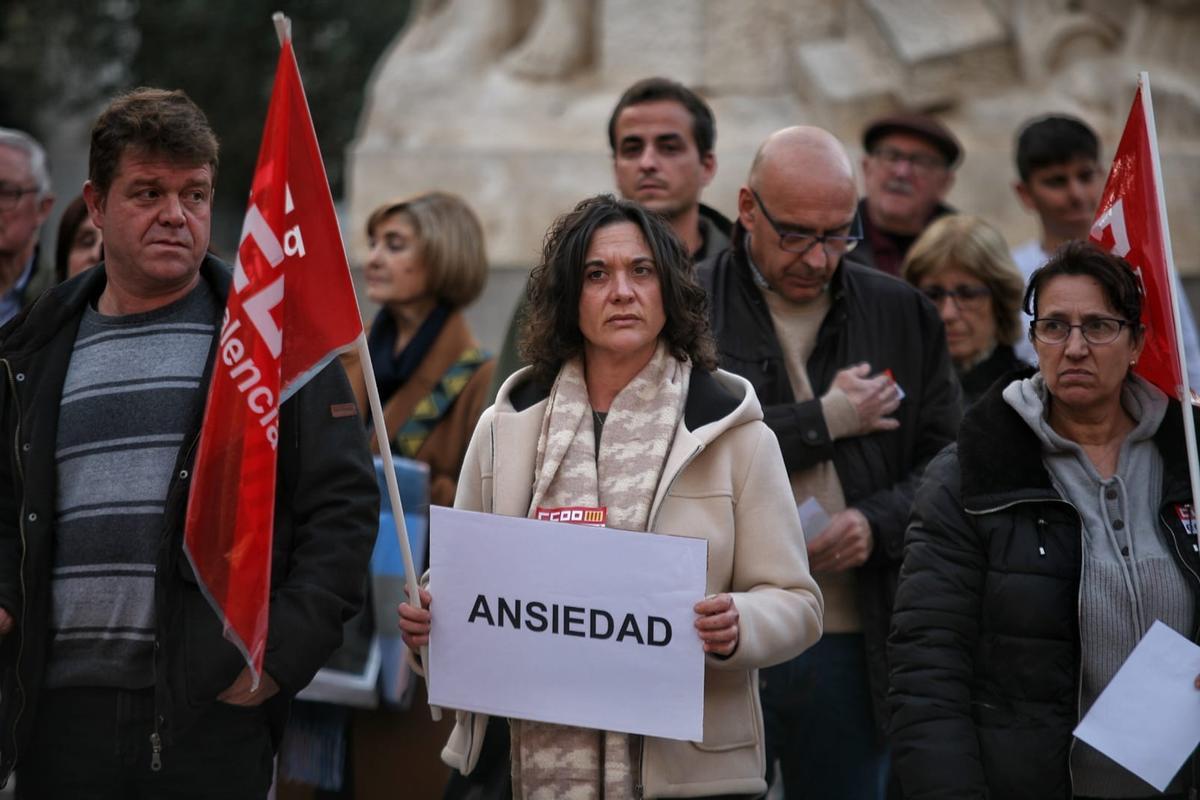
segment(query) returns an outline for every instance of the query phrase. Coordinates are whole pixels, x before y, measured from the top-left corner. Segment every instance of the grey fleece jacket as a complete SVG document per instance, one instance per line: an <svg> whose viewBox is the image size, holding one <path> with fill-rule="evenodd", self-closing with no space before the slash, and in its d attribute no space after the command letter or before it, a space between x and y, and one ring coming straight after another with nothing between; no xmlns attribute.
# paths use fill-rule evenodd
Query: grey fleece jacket
<svg viewBox="0 0 1200 800"><path fill-rule="evenodd" d="M1084 715L1156 618L1187 637L1192 629L1194 608L1186 579L1167 548L1158 524L1163 462L1152 440L1167 408L1167 398L1154 386L1134 375L1122 387L1122 406L1137 423L1121 446L1116 472L1109 480L1102 479L1080 445L1057 434L1046 419L1047 388L1041 375L1010 384L1002 395L1042 441L1043 459L1057 492L1077 509L1082 522L1082 565L1078 605L1081 645L1080 715ZM1072 751L1071 767L1076 794L1098 797L1134 797L1153 794L1153 788L1083 742L1076 741Z"/></svg>

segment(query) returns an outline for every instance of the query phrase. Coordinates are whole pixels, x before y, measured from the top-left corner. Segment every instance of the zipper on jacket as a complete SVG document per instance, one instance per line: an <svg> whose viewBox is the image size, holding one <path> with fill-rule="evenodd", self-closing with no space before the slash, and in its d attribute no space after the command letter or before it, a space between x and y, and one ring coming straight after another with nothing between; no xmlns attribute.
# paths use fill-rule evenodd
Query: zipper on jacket
<svg viewBox="0 0 1200 800"><path fill-rule="evenodd" d="M980 516L1024 504L1037 503L1060 503L1070 508L1075 512L1078 525L1081 545L1081 554L1079 572L1079 586L1076 599L1076 608L1077 628L1081 640L1082 630L1081 607L1080 609L1083 578L1084 561L1082 551L1083 528L1082 516L1075 505L1059 496L1016 500L992 508L977 510L963 509L969 514ZM1082 682L1083 660L1080 656L1077 672L1076 723L1078 723L1082 697ZM1072 735L1068 750L1068 774L1072 795L1074 794L1074 779L1071 761L1077 739ZM1044 557L1044 533L1045 519L1039 517L1037 521L1039 540L1039 553Z"/></svg>
<svg viewBox="0 0 1200 800"><path fill-rule="evenodd" d="M150 768L152 772L156 772L161 771L162 767L161 755L162 747L161 737L159 733L159 727L158 718L156 714L154 722L154 731L149 737L151 745L151 759Z"/></svg>
<svg viewBox="0 0 1200 800"><path fill-rule="evenodd" d="M1068 506L1078 514L1078 510L1071 502L1064 499L1060 496L1045 496L1034 498L1027 498L1010 501L997 506L981 509L971 509L964 507L965 513L975 516L982 516L1011 508L1020 505L1042 503L1059 503Z"/></svg>
<svg viewBox="0 0 1200 800"><path fill-rule="evenodd" d="M634 794L635 800L643 800L644 796L645 750L645 736L640 736L639 747L639 760L637 776L637 780L634 787Z"/></svg>
<svg viewBox="0 0 1200 800"><path fill-rule="evenodd" d="M1076 614L1081 650L1077 672L1076 717L1076 724L1080 722L1082 698L1082 678L1083 668L1082 645L1082 613L1081 608L1084 565L1085 561L1082 552L1084 534L1083 530L1082 517L1079 518L1081 549L1081 555L1079 571L1079 587L1077 591ZM1078 739L1072 734L1068 750L1068 776L1072 797L1074 795L1073 755Z"/></svg>
<svg viewBox="0 0 1200 800"><path fill-rule="evenodd" d="M20 628L18 632L18 646L14 674L18 698L17 709L13 719L11 731L13 750L11 762L15 765L19 752L17 741L17 729L25 707L26 694L21 675L21 668L25 639L27 601L25 579L25 562L27 554L26 510L25 499L25 478L20 453L22 430L21 407L12 365L6 357L3 361L10 392L12 396L16 418L13 445L13 458L16 474L22 488L18 524L21 552L19 568L19 586L21 598ZM8 775L3 777L7 784Z"/></svg>
<svg viewBox="0 0 1200 800"><path fill-rule="evenodd" d="M678 478L686 469L704 448L703 445L697 445L685 460L678 470L671 477L663 494L663 503L665 501ZM653 531L657 521L658 517L661 512L662 503L660 503L658 508L655 510L653 518L649 521L646 530Z"/></svg>
<svg viewBox="0 0 1200 800"><path fill-rule="evenodd" d="M153 724L154 728L149 738L151 746L151 759L150 768L152 772L161 772L163 743L160 729L163 719L159 709L158 684L158 676L160 644L157 635L154 645L154 683ZM179 463L185 465L189 463L200 439L200 434L193 437L183 458ZM172 478L172 488L178 479L178 473ZM162 610L156 607L156 614ZM169 552L170 545L168 542L167 547Z"/></svg>

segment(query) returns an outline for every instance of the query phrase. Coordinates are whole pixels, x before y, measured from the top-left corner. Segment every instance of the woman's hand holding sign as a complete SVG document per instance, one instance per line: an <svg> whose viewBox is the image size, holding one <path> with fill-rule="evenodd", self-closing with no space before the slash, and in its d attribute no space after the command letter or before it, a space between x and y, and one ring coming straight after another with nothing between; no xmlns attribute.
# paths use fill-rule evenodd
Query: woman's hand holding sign
<svg viewBox="0 0 1200 800"><path fill-rule="evenodd" d="M420 648L428 644L431 625L431 595L427 589L421 587L419 591L421 607L417 608L406 602L399 604L398 609L400 618L399 625L402 632L402 639L409 648L415 652L419 652Z"/></svg>
<svg viewBox="0 0 1200 800"><path fill-rule="evenodd" d="M706 653L723 656L731 656L736 649L740 638L738 625L739 613L730 594L722 593L706 598L695 605L694 610L698 617L695 624Z"/></svg>

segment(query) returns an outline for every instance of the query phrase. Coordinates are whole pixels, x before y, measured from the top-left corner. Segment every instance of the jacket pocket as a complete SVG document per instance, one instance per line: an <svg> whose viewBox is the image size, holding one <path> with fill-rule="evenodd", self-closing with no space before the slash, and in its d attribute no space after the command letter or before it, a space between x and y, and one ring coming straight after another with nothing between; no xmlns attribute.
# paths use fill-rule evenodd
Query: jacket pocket
<svg viewBox="0 0 1200 800"><path fill-rule="evenodd" d="M725 671L707 670L703 742L692 742L646 737L643 772L645 797L675 797L721 795L759 796L768 789L764 781L765 763L761 712L758 706L755 671Z"/></svg>
<svg viewBox="0 0 1200 800"><path fill-rule="evenodd" d="M705 673L705 692L703 741L691 743L697 749L708 752L716 752L755 746L761 740L762 728L756 690L749 671L707 669Z"/></svg>
<svg viewBox="0 0 1200 800"><path fill-rule="evenodd" d="M184 585L181 594L183 609L185 671L188 703L197 706L208 704L222 691L232 684L244 665L244 661L238 649L223 637L221 620L198 589Z"/></svg>

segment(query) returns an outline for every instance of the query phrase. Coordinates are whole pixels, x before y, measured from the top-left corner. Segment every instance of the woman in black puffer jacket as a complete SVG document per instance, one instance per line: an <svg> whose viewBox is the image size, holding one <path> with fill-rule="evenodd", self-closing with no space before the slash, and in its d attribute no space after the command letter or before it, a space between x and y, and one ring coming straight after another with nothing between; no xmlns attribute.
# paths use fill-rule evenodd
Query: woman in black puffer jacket
<svg viewBox="0 0 1200 800"><path fill-rule="evenodd" d="M889 644L892 760L908 800L1013 800L1160 796L1154 789L1072 736L1072 730L1148 626L1157 618L1197 641L1200 566L1194 529L1189 533L1182 521L1191 502L1181 409L1130 370L1144 342L1137 284L1124 262L1091 246L1078 245L1061 252L1030 282L1036 320L1031 324L1041 366L995 386L965 415L957 442L931 461L913 507ZM1197 786L1194 755L1167 789L1174 798ZM1092 412L1090 431L1108 436L1086 437L1077 423L1082 411Z"/></svg>

